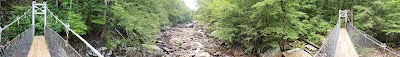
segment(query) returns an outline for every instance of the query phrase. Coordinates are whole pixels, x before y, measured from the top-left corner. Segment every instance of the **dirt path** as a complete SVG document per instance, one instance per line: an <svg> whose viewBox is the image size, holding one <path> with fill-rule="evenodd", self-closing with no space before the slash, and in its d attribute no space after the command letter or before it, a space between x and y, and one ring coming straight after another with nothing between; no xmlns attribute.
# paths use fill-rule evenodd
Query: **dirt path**
<svg viewBox="0 0 400 57"><path fill-rule="evenodd" d="M351 41L351 40L348 34L346 29L342 28L340 29L340 33L336 48L336 52L335 57L358 57L358 55L352 42Z"/></svg>
<svg viewBox="0 0 400 57"><path fill-rule="evenodd" d="M157 45L158 46L164 50L169 56L184 57L194 56L197 57L201 56L205 57L216 56L232 56L237 57L244 56L244 54L243 52L238 50L239 49L229 49L225 48L221 45L222 43L223 42L216 40L218 39L207 37L206 34L204 32L204 27L196 22L192 22L194 23L181 24L164 30L162 35L161 38L158 38Z"/></svg>

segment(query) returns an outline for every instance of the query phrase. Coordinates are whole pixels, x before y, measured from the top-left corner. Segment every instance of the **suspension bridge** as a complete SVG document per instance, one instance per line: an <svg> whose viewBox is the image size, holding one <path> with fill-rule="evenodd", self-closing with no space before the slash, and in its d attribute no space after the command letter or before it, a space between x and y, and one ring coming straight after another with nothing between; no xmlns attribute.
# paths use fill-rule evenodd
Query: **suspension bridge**
<svg viewBox="0 0 400 57"><path fill-rule="evenodd" d="M61 37L58 33L54 31L50 28L46 27L47 25L47 15L48 13L56 20L64 26L67 34L71 32L85 44L95 55L96 56L101 57L105 57L93 47L83 38L69 27L68 23L65 23L62 21L47 8L47 4L46 2L40 3L36 3L36 1L33 1L31 6L28 11L24 12L23 16L18 17L13 21L9 24L3 27L0 27L0 33L15 23L20 21L22 18L27 16L30 11L31 15L31 20L32 24L30 28L28 28L23 32L19 35L17 36L5 45L4 46L0 46L0 57L82 57L78 52ZM39 36L35 36L35 15L41 15L43 16L44 24L43 29L44 35ZM0 35L0 40L1 38L1 33Z"/></svg>
<svg viewBox="0 0 400 57"><path fill-rule="evenodd" d="M22 19L20 17L26 17L30 11L32 15L31 20L32 24L30 28L27 28L24 32L17 36L6 45L0 47L0 57L83 57L79 53L64 40L58 33L54 31L50 28L46 27L47 19L47 15L48 13L53 17L65 27L67 33L72 32L76 36L95 54L99 57L105 57L93 47L83 38L78 34L70 28L70 26L62 21L47 8L46 2L40 3L36 3L34 0L29 10L25 12L22 16L18 17L13 21L9 24L3 27L0 27L0 33L15 23ZM313 57L372 57L376 56L381 57L379 56L386 57L400 57L399 53L385 44L377 40L371 36L360 30L356 28L352 25L352 21L348 17L347 10L339 10L339 15L337 23L334 28L330 32L328 36L324 40L322 46L319 50ZM43 29L44 35L40 36L35 36L35 15L43 15L44 24ZM344 28L341 28L341 19L345 20L344 24ZM0 37L1 39L1 34Z"/></svg>
<svg viewBox="0 0 400 57"><path fill-rule="evenodd" d="M330 31L329 35L325 38L321 47L318 52L317 51L315 55L314 53L314 57L400 57L400 54L396 51L390 47L389 47L384 43L381 42L369 35L353 26L352 24L352 20L348 18L348 10L339 10L339 16L337 22L337 23L334 28ZM344 23L344 28L341 27L341 23ZM342 19L344 19L344 22L341 22Z"/></svg>

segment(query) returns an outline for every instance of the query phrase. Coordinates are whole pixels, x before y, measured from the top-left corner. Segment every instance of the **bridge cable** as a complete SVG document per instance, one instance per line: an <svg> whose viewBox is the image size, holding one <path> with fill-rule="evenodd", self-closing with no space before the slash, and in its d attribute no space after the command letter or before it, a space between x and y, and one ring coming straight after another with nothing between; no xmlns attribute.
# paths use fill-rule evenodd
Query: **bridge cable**
<svg viewBox="0 0 400 57"><path fill-rule="evenodd" d="M94 52L97 56L101 57L105 57L99 52L92 46L84 39L82 38L84 37L82 37L70 28L69 29L68 25L63 22L59 19L58 18L58 17L53 14L50 10L51 9L45 8L49 11L47 12L50 12L50 16L51 15L63 25L68 28L65 28L70 31L82 41L86 46L90 48L92 52Z"/></svg>
<svg viewBox="0 0 400 57"><path fill-rule="evenodd" d="M350 23L351 27L356 29L357 32L362 34L362 36L367 37L365 38L371 41L375 44L379 46L385 50L386 50L394 54L395 54L400 57L400 54L396 53L396 51L395 51L389 47L384 43L383 43L371 36L364 32L360 30L355 27ZM351 8L352 14L352 19L354 19L354 1L352 0L352 10ZM350 20L349 20L349 21L353 22Z"/></svg>
<svg viewBox="0 0 400 57"><path fill-rule="evenodd" d="M400 57L400 54L398 54L392 49L385 44L376 39L362 31L358 29L351 25L352 28L356 29L357 32L362 34L362 36L367 37L365 38L371 41L375 44L379 46L385 50L390 52L394 54L397 54L395 55Z"/></svg>
<svg viewBox="0 0 400 57"><path fill-rule="evenodd" d="M7 28L16 22L21 19L21 17L22 17L26 16L26 15L31 9L31 7L28 11L24 12L24 14L20 17L17 17L18 18L11 23L7 25L2 28L0 28L1 32L2 31L6 28Z"/></svg>
<svg viewBox="0 0 400 57"><path fill-rule="evenodd" d="M3 27L0 27L0 44L1 42L1 37L2 39L1 35L3 31L4 30L13 24L18 21L23 17L27 15L28 12L31 11L32 8L30 7L31 8L27 10L29 11L24 12L25 13L21 16L16 18L17 19L13 21L9 24Z"/></svg>

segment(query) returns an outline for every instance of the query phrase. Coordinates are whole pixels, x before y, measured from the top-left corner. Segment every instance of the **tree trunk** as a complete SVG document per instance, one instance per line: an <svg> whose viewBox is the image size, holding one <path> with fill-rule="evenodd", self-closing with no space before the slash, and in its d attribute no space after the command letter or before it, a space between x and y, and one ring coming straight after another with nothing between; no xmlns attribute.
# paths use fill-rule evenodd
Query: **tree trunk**
<svg viewBox="0 0 400 57"><path fill-rule="evenodd" d="M144 44L144 39L142 39L146 37L145 36L137 31L137 30L134 29L132 30L134 34L135 33L138 37L139 36L138 40L140 40L140 43Z"/></svg>
<svg viewBox="0 0 400 57"><path fill-rule="evenodd" d="M2 0L0 0L0 19L3 19L3 9L2 11L3 6L2 8L2 2L1 4Z"/></svg>
<svg viewBox="0 0 400 57"><path fill-rule="evenodd" d="M59 6L58 1L59 3L59 0L55 0L57 1L55 2L56 4L57 9Z"/></svg>
<svg viewBox="0 0 400 57"><path fill-rule="evenodd" d="M3 25L4 23L4 18L5 20L3 10L4 9L6 8L3 8L3 6L1 2L3 1L1 0L0 1L0 13L1 17L0 15L1 24L0 25Z"/></svg>
<svg viewBox="0 0 400 57"><path fill-rule="evenodd" d="M282 39L279 41L280 51L285 51L286 40L285 39Z"/></svg>
<svg viewBox="0 0 400 57"><path fill-rule="evenodd" d="M105 7L108 8L107 1L108 0L105 0L104 3L105 3ZM104 16L107 16L107 11L104 11ZM104 17L105 20L107 17Z"/></svg>

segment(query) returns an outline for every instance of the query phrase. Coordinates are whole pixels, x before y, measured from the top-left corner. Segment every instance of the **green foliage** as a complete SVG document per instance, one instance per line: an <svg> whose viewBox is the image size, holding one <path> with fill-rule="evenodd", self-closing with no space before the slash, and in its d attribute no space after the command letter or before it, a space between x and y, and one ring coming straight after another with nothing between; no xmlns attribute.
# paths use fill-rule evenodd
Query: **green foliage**
<svg viewBox="0 0 400 57"><path fill-rule="evenodd" d="M290 0L197 0L200 7L195 13L191 11L184 5L182 0L113 0L109 1L105 0L74 0L70 4L71 0L49 0L48 3L50 10L64 22L70 23L72 29L81 35L84 35L95 38L105 36L107 43L106 45L111 48L114 48L119 45L126 46L141 46L149 48L154 45L155 39L154 37L160 33L161 27L165 26L174 25L191 21L193 17L207 25L207 32L228 44L228 47L237 46L246 48L245 51L250 52L256 52L260 53L270 49L279 47L280 42L284 41L293 44L291 48L301 48L305 43L297 41L300 39L307 39L317 44L321 44L322 40L329 30L336 24L338 11L340 9L353 9L355 13L351 15L354 16L354 26L374 36L399 35L400 33L400 0L335 0ZM6 25L16 18L28 9L30 5L30 1L9 0L15 3L6 3L1 5L11 5L3 8L8 10L13 19L2 18L2 25ZM11 39L18 35L31 25L31 16L24 16L18 25L13 25L3 31L3 37ZM48 15L48 21L47 26L58 32L63 32L64 26L56 20ZM44 15L40 16L35 16L36 22L35 24L37 29L36 35L41 35L43 32ZM111 31L121 31L122 35L115 33L107 33ZM31 15L30 11L27 15Z"/></svg>
<svg viewBox="0 0 400 57"><path fill-rule="evenodd" d="M163 0L156 0L136 1L115 0L114 2L113 0L113 6L109 7L111 8L110 10L113 15L112 20L111 18L112 23L116 23L119 26L127 33L128 39L134 40L136 40L131 42L133 43L124 43L127 44L141 44L141 46L146 47L150 47L156 44L154 44L155 40L154 36L158 35L160 32L162 26L167 26L173 24L177 24L186 22L191 20L191 13L183 3L183 1L179 0L173 0L169 1ZM136 46L138 45L133 45Z"/></svg>
<svg viewBox="0 0 400 57"><path fill-rule="evenodd" d="M77 11L83 8L79 8L77 7L82 5L80 4L72 4L68 3L71 1L67 0L62 0L58 1L61 2L61 5L57 5L55 1L51 0L53 1L48 1L48 6L49 8L53 13L55 15L63 22L70 25L70 28L76 32L77 33L81 35L86 35L88 31L89 26L86 25L83 16L87 16L78 12L83 12L81 11ZM65 29L64 25L63 25L48 13L47 20L47 26L58 32L65 32L66 29ZM68 7L71 5L73 7ZM43 23L38 23L41 24Z"/></svg>
<svg viewBox="0 0 400 57"><path fill-rule="evenodd" d="M144 46L149 47L154 45L155 40L154 36L160 34L161 27L166 26L174 25L191 21L191 14L193 14L185 5L182 0L113 0L109 1L105 0L51 0L47 1L49 9L62 21L70 24L70 28L85 38L96 38L103 37L103 35L109 35L114 36L107 38L108 44L114 44L128 46ZM4 31L4 34L8 34L4 37L14 38L9 36L15 36L21 33L15 33L18 32L22 32L31 25L30 14L24 17L19 25L14 25ZM64 26L48 14L47 19L47 26L53 29L58 32L64 32L65 28ZM12 5L14 15L21 15L28 9L31 4L27 3L23 4ZM35 24L37 29L36 35L43 35L43 21L44 15L35 16L36 20ZM116 30L120 30L123 35L119 35L115 36L116 33L105 33ZM30 1L15 1L18 2L32 2ZM7 20L6 24L12 22ZM116 47L111 45L107 45L110 47ZM111 43L115 41L119 43ZM112 24L112 27L108 26Z"/></svg>
<svg viewBox="0 0 400 57"><path fill-rule="evenodd" d="M81 4L79 4L76 6L73 7L80 8L82 9L77 9L77 11L79 11L82 15L86 15L84 16L82 17L88 21L90 21L90 23L101 25L104 25L106 22L106 17L108 16L104 16L103 13L103 12L107 10L105 5L104 4L104 0L83 0ZM92 26L94 26L93 24Z"/></svg>
<svg viewBox="0 0 400 57"><path fill-rule="evenodd" d="M68 13L67 11L67 16L68 14L67 19L68 17L67 21L70 26L71 30L72 29L77 33L81 35L85 35L87 30L88 30L88 29L84 22L82 22L83 20L82 21L82 16L79 14L77 14L71 11L69 11Z"/></svg>
<svg viewBox="0 0 400 57"><path fill-rule="evenodd" d="M109 34L106 34L105 40L107 41L106 44L107 47L111 49L115 49L120 42L118 40L114 39L113 39L112 35L108 33Z"/></svg>
<svg viewBox="0 0 400 57"><path fill-rule="evenodd" d="M394 34L399 34L400 32L400 19L398 19L400 15L400 8L397 6L400 5L400 1L394 0L390 0L392 1L375 1L368 3L364 3L367 5L372 5L370 6L358 5L354 7L355 9L355 13L356 13L354 21L355 25L358 28L365 31L370 34L374 35L378 35L380 34L375 32L381 32L385 34L385 35Z"/></svg>
<svg viewBox="0 0 400 57"><path fill-rule="evenodd" d="M281 0L250 0L252 1L244 0L203 0L199 1L200 5L200 9L196 13L195 18L201 21L209 26L207 31L211 32L211 35L216 37L225 42L228 43L228 47L233 46L241 46L247 48L246 51L253 52L262 52L272 48L276 48L279 43L277 42L283 41L291 43L296 43L300 39L307 39L317 44L321 44L321 42L325 35L327 35L327 31L331 29L337 20L337 11L340 9L354 9L355 15L351 14L350 15L354 16L354 25L360 29L365 31L370 34L377 36L384 34L384 35L395 34L400 33L400 16L400 7L397 6L400 5L400 1L394 0L387 1L365 0L360 1L348 0L308 0L304 1L288 0L283 1ZM292 47L300 47L304 44L297 43L300 45L295 45Z"/></svg>
<svg viewBox="0 0 400 57"><path fill-rule="evenodd" d="M217 37L228 44L228 47L235 45L241 44L245 47L247 52L256 52L260 53L273 48L277 48L280 41L286 40L290 42L302 38L311 39L311 41L320 44L323 37L327 31L333 25L328 22L322 17L326 17L323 15L315 15L321 13L319 12L311 12L316 14L308 14L304 12L311 11L307 9L316 8L316 6L308 3L316 3L316 1L310 1L306 2L300 1L295 1L265 0L255 0L251 1L243 0L237 0L233 1L229 0L214 0L210 1L204 0L206 1L198 1L205 4L201 5L200 4L200 8L197 12L196 18L206 24L210 24L209 30L212 32L211 35ZM305 9L303 11L297 9Z"/></svg>
<svg viewBox="0 0 400 57"><path fill-rule="evenodd" d="M11 7L15 10L13 12L15 15L12 19L8 21L7 19L6 23L1 24L4 25L4 26L1 26L4 27L6 25L10 24L13 21L18 17L21 17L20 21L16 23L5 29L4 30L3 32L2 30L2 39L6 38L11 39L15 38L18 35L24 31L25 29L30 27L31 26L31 22L30 18L32 17L28 16L22 17L21 16L25 13L23 12L25 12L30 8L26 6L16 5ZM28 13L29 15L29 12Z"/></svg>

